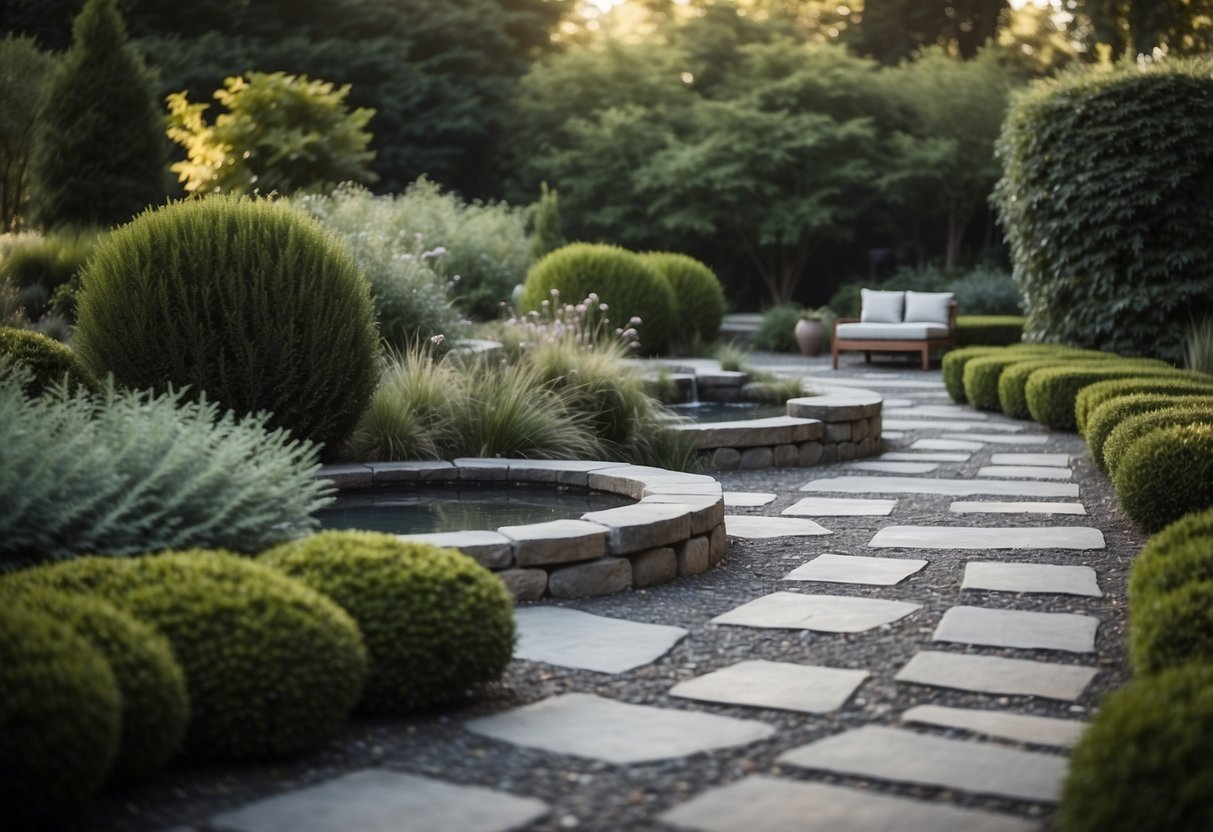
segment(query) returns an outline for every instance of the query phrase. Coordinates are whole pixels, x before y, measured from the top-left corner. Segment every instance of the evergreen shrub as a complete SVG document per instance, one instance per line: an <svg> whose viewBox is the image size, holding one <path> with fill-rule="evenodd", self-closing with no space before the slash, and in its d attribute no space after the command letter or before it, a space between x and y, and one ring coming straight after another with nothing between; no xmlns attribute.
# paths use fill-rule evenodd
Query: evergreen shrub
<svg viewBox="0 0 1213 832"><path fill-rule="evenodd" d="M1202 424L1185 424L1153 430L1135 441L1121 457L1114 475L1115 490L1122 508L1126 515L1150 531L1157 531L1188 513L1213 508L1213 416L1207 416Z"/></svg>
<svg viewBox="0 0 1213 832"><path fill-rule="evenodd" d="M51 615L20 605L5 603L0 605L0 751L0 813L11 829L38 828L68 818L101 790L118 748L122 699L108 662L82 636Z"/></svg>
<svg viewBox="0 0 1213 832"><path fill-rule="evenodd" d="M379 347L369 286L345 247L313 221L278 203L212 196L151 210L107 237L96 249L83 276L75 343L94 372L113 372L118 384L159 391L187 386L190 397L203 396L243 415L267 410L269 424L320 444L335 444L348 437L375 388L379 367Z"/></svg>
<svg viewBox="0 0 1213 832"><path fill-rule="evenodd" d="M1031 417L1038 422L1053 429L1076 430L1075 400L1082 388L1092 383L1110 378L1122 378L1175 375L1180 372L1164 363L1146 360L1138 361L1115 360L1095 363L1077 362L1072 366L1042 369L1031 374L1025 386L1025 395Z"/></svg>
<svg viewBox="0 0 1213 832"><path fill-rule="evenodd" d="M35 321L52 311L56 295L71 291L101 235L97 229L81 229L42 235L32 232L0 237L0 281L7 277L20 289L20 298L28 317Z"/></svg>
<svg viewBox="0 0 1213 832"><path fill-rule="evenodd" d="M958 315L956 322L956 342L959 347L980 345L993 346L1007 346L1022 343L1025 320L1024 316L1010 315Z"/></svg>
<svg viewBox="0 0 1213 832"><path fill-rule="evenodd" d="M1024 359L1021 351L1011 352L1001 351L993 354L977 356L964 363L963 375L964 399L976 409L991 411L1000 411L998 395L998 381L1005 368Z"/></svg>
<svg viewBox="0 0 1213 832"><path fill-rule="evenodd" d="M1057 814L1058 832L1193 832L1213 828L1213 791L1208 788L1213 775L1213 757L1207 752L1213 739L1213 667L1191 662L1182 667L1139 678L1104 699L1072 755Z"/></svg>
<svg viewBox="0 0 1213 832"><path fill-rule="evenodd" d="M961 347L950 350L944 354L941 364L943 382L950 397L959 405L967 402L964 384L964 370L968 362L978 357L991 356L1007 356L1027 360L1038 355L1051 355L1066 348L1053 345L1027 344L1017 344L1004 347L989 345L978 345Z"/></svg>
<svg viewBox="0 0 1213 832"><path fill-rule="evenodd" d="M27 368L29 372L24 388L27 394L36 396L53 387L63 385L69 390L79 389L90 392L98 392L101 387L94 375L72 349L44 335L25 329L0 327L0 359Z"/></svg>
<svg viewBox="0 0 1213 832"><path fill-rule="evenodd" d="M650 252L643 255L644 260L661 274L672 290L675 310L679 326L676 336L672 340L683 344L708 343L716 339L726 309L726 301L722 285L713 271L703 263L684 254L669 252Z"/></svg>
<svg viewBox="0 0 1213 832"><path fill-rule="evenodd" d="M1075 415L1079 431L1085 435L1089 418L1102 403L1121 396L1137 394L1213 395L1213 380L1205 380L1195 375L1178 375L1174 377L1161 377L1114 379L1097 382L1082 389L1075 401Z"/></svg>
<svg viewBox="0 0 1213 832"><path fill-rule="evenodd" d="M1156 596L1167 594L1190 584L1213 581L1213 530L1206 529L1205 534L1170 546L1161 545L1152 538L1133 561L1129 587L1130 611L1140 609Z"/></svg>
<svg viewBox="0 0 1213 832"><path fill-rule="evenodd" d="M7 602L35 610L69 626L109 663L120 695L120 732L117 752L109 778L112 783L129 783L144 778L164 766L177 751L185 735L189 717L189 706L184 675L166 639L146 624L101 599L82 594L71 594L38 586L31 586L3 596Z"/></svg>
<svg viewBox="0 0 1213 832"><path fill-rule="evenodd" d="M1092 351L1073 350L1072 348L1061 347L1052 352L1043 352L1038 355L1029 357L1025 361L1006 366L998 379L999 404L1003 414L1011 418L1022 419L1030 419L1031 415L1026 394L1026 386L1031 375L1039 369L1066 366L1076 361L1116 359L1114 355Z"/></svg>
<svg viewBox="0 0 1213 832"><path fill-rule="evenodd" d="M1134 600L1129 631L1129 650L1135 673L1145 675L1192 662L1202 664L1213 663L1213 581L1189 581L1170 591L1151 593Z"/></svg>
<svg viewBox="0 0 1213 832"><path fill-rule="evenodd" d="M1198 424L1213 424L1213 408L1201 405L1186 405L1165 408L1127 417L1114 427L1105 439L1103 445L1103 468L1114 481L1123 460L1132 447L1144 436L1159 429Z"/></svg>
<svg viewBox="0 0 1213 832"><path fill-rule="evenodd" d="M519 305L523 311L540 310L543 304L555 301L554 290L565 300L580 299L594 292L609 308L608 314L615 326L626 327L632 318L639 318L641 323L635 327L639 331L640 347L646 353L659 352L664 348L675 326L675 299L669 285L657 270L640 255L616 246L602 244L574 243L550 253L532 266L528 273Z"/></svg>
<svg viewBox="0 0 1213 832"><path fill-rule="evenodd" d="M1187 396L1164 394L1137 393L1106 400L1093 411L1087 421L1087 429L1084 436L1092 459L1102 471L1105 467L1103 452L1106 439L1117 426L1128 417L1172 407L1187 405L1198 406L1204 405L1213 410L1213 389L1206 396Z"/></svg>
<svg viewBox="0 0 1213 832"><path fill-rule="evenodd" d="M18 590L40 586L71 592L93 593L153 627L167 639L185 675L190 705L190 722L183 750L194 758L234 760L276 758L309 750L332 736L361 697L368 662L362 638L354 621L328 598L268 567L222 551L192 550L128 559L86 558L17 572L3 579Z"/></svg>
<svg viewBox="0 0 1213 832"><path fill-rule="evenodd" d="M1012 253L1016 278L1027 300L1028 338L1054 340L1131 355L1159 356L1175 362L1181 358L1183 330L1174 321L1213 308L1213 241L1206 219L1213 214L1213 191L1206 184L1213 163L1213 146L1196 138L1213 133L1213 77L1205 63L1169 60L1068 74L1037 82L1014 100L996 148L1004 171L993 198Z"/></svg>
<svg viewBox="0 0 1213 832"><path fill-rule="evenodd" d="M469 689L498 679L511 659L515 636L512 595L498 578L470 558L454 550L398 541L394 535L355 531L329 531L268 551L259 560L334 600L354 618L363 633L371 664L361 707L374 713L400 713L461 699Z"/></svg>

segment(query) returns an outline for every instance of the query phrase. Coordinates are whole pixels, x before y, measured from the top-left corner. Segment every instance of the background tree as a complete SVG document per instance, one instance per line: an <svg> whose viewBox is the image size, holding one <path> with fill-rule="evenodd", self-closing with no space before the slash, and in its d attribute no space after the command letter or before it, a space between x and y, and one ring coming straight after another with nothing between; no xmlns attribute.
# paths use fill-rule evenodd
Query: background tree
<svg viewBox="0 0 1213 832"><path fill-rule="evenodd" d="M56 64L52 56L39 50L31 37L16 37L9 35L0 41L0 232L20 230L25 223L28 199L27 172L38 106Z"/></svg>
<svg viewBox="0 0 1213 832"><path fill-rule="evenodd" d="M1097 46L1103 45L1113 61L1127 52L1134 54L1150 54L1156 46L1173 55L1193 55L1208 51L1213 45L1213 0L1075 0L1068 5L1074 10L1075 32L1087 45L1092 54L1098 53Z"/></svg>
<svg viewBox="0 0 1213 832"><path fill-rule="evenodd" d="M540 199L535 207L532 236L529 253L532 260L537 260L547 253L568 244L562 229L557 190L549 188L546 182L542 182Z"/></svg>
<svg viewBox="0 0 1213 832"><path fill-rule="evenodd" d="M846 42L859 52L890 66L910 57L921 47L939 45L966 59L975 56L982 45L996 36L1009 8L1007 0L864 0L856 20L847 31Z"/></svg>
<svg viewBox="0 0 1213 832"><path fill-rule="evenodd" d="M30 171L31 209L35 223L48 227L119 224L164 197L164 139L160 113L155 101L151 78L138 51L129 42L114 0L89 0L73 24L73 44L50 81L36 128Z"/></svg>

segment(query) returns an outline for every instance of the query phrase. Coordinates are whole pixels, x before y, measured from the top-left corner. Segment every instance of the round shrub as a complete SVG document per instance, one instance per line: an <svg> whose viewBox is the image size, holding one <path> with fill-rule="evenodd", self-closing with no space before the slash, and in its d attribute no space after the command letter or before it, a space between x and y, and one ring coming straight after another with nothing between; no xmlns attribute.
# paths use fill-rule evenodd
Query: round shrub
<svg viewBox="0 0 1213 832"><path fill-rule="evenodd" d="M1208 753L1213 740L1213 667L1192 664L1139 679L1106 697L1073 752L1056 819L1059 832L1193 832L1213 828L1213 791L1208 788L1213 775L1213 756Z"/></svg>
<svg viewBox="0 0 1213 832"><path fill-rule="evenodd" d="M166 639L146 624L99 598L31 586L6 596L10 601L48 615L69 626L108 662L121 695L120 738L110 777L111 782L123 783L136 781L163 767L178 750L185 735L189 716L189 707L184 675Z"/></svg>
<svg viewBox="0 0 1213 832"><path fill-rule="evenodd" d="M1086 434L1088 419L1095 409L1105 401L1126 395L1142 393L1190 394L1213 395L1213 380L1205 380L1203 375L1189 374L1179 374L1175 376L1120 379L1111 379L1094 383L1082 389L1075 401L1076 422L1080 433Z"/></svg>
<svg viewBox="0 0 1213 832"><path fill-rule="evenodd" d="M281 203L213 197L176 203L146 212L101 241L83 273L75 340L81 354L96 373L113 372L119 385L160 390L188 385L192 396L203 396L241 415L268 410L271 427L284 427L297 437L331 445L347 438L373 392L378 374L379 348L368 284L343 245L310 219Z"/></svg>
<svg viewBox="0 0 1213 832"><path fill-rule="evenodd" d="M1167 408L1127 417L1112 429L1103 443L1103 469L1113 478L1117 476L1122 460L1130 449L1144 436L1158 429L1195 424L1213 424L1213 407L1187 405Z"/></svg>
<svg viewBox="0 0 1213 832"><path fill-rule="evenodd" d="M1019 419L1031 419L1026 393L1026 386L1029 378L1036 370L1048 367L1064 366L1078 360L1099 360L1116 358L1108 354L1085 351L1077 351L1064 348L1058 351L1028 357L1024 362L1008 365L998 379L999 402L1002 412L1009 417Z"/></svg>
<svg viewBox="0 0 1213 832"><path fill-rule="evenodd" d="M1006 347L988 346L963 347L951 350L944 354L941 364L943 381L946 389L952 399L958 403L966 403L963 376L965 367L969 361L986 356L1016 355L1021 360L1041 354L1051 354L1063 348L1053 345L1025 344L1017 344Z"/></svg>
<svg viewBox="0 0 1213 832"><path fill-rule="evenodd" d="M1129 586L1130 609L1134 611L1144 608L1152 598L1172 592L1190 584L1213 581L1213 531L1205 536L1192 539L1171 547L1158 546L1151 539L1133 562Z"/></svg>
<svg viewBox="0 0 1213 832"><path fill-rule="evenodd" d="M1207 396L1183 396L1163 394L1133 394L1106 400L1095 409L1088 418L1085 438L1092 458L1100 468L1104 468L1103 450L1106 439L1117 426L1128 417L1176 406L1189 405L1206 405L1213 409L1213 391Z"/></svg>
<svg viewBox="0 0 1213 832"><path fill-rule="evenodd" d="M1026 318L1015 315L958 315L956 322L956 341L959 346L964 347L973 345L1004 346L1019 344L1023 339L1023 332ZM962 304L961 308L970 308Z"/></svg>
<svg viewBox="0 0 1213 832"><path fill-rule="evenodd" d="M726 301L722 286L718 278L710 268L701 262L684 254L668 252L651 252L642 255L643 259L660 273L672 290L679 327L676 340L686 344L711 342L717 337L726 309Z"/></svg>
<svg viewBox="0 0 1213 832"><path fill-rule="evenodd" d="M91 591L158 630L168 641L185 674L191 712L184 750L193 757L208 759L276 758L310 749L331 736L359 700L366 674L366 654L358 628L346 613L326 597L268 567L222 551L191 550L122 560L90 557L19 572L5 579L18 586L27 582L74 592Z"/></svg>
<svg viewBox="0 0 1213 832"><path fill-rule="evenodd" d="M23 329L0 327L0 358L28 368L30 375L29 383L25 385L25 392L30 395L39 395L52 386L65 382L69 390L82 389L96 393L100 388L97 379L80 358L72 349L42 334Z"/></svg>
<svg viewBox="0 0 1213 832"><path fill-rule="evenodd" d="M1207 187L1208 172L1213 165L1213 145L1191 139L1213 131L1213 77L1204 64L1170 60L1060 76L1031 86L1011 106L997 146L1004 171L993 198L1010 247L1017 281L1027 298L1028 336L1103 348L1125 355L1155 355L1179 361L1183 330L1174 322L1213 308L1213 241L1206 219L1213 214L1213 190Z"/></svg>
<svg viewBox="0 0 1213 832"><path fill-rule="evenodd" d="M1213 658L1213 580L1187 583L1170 592L1148 594L1138 599L1133 606L1129 638L1129 652L1135 671L1143 675L1193 662L1208 664Z"/></svg>
<svg viewBox="0 0 1213 832"><path fill-rule="evenodd" d="M372 712L396 713L457 700L471 687L498 679L511 659L515 635L512 595L495 575L458 551L399 541L393 535L353 531L328 531L270 550L260 560L330 597L359 623L370 655L370 671L362 706Z"/></svg>
<svg viewBox="0 0 1213 832"><path fill-rule="evenodd" d="M563 301L575 303L594 292L609 308L607 313L615 327L627 327L634 316L642 321L637 327L641 349L647 353L659 352L664 347L675 325L675 298L669 285L657 270L640 255L616 246L601 244L575 243L551 252L534 264L528 272L519 304L523 311L539 310L545 301L551 302L555 290Z"/></svg>
<svg viewBox="0 0 1213 832"><path fill-rule="evenodd" d="M799 352L794 332L803 310L798 304L788 303L772 307L763 312L757 329L750 339L749 346L756 350L779 352Z"/></svg>
<svg viewBox="0 0 1213 832"><path fill-rule="evenodd" d="M1008 366L1023 361L1022 351L1004 351L975 357L965 363L962 376L965 395L965 400L977 409L995 411L1000 409L998 394L998 382L1003 370Z"/></svg>
<svg viewBox="0 0 1213 832"><path fill-rule="evenodd" d="M1075 400L1082 388L1092 383L1110 378L1119 378L1172 375L1181 372L1161 362L1144 360L1140 361L1105 361L1095 364L1081 362L1069 367L1042 369L1031 374L1025 387L1025 393L1030 415L1036 421L1053 429L1076 430Z"/></svg>
<svg viewBox="0 0 1213 832"><path fill-rule="evenodd" d="M0 739L0 815L10 829L25 829L65 817L96 795L105 781L119 744L121 697L108 662L82 636L48 614L19 605L0 603Z"/></svg>
<svg viewBox="0 0 1213 832"><path fill-rule="evenodd" d="M1150 531L1158 530L1188 513L1213 507L1213 423L1187 424L1154 430L1138 439L1121 458L1114 476L1115 489L1122 508L1129 517Z"/></svg>

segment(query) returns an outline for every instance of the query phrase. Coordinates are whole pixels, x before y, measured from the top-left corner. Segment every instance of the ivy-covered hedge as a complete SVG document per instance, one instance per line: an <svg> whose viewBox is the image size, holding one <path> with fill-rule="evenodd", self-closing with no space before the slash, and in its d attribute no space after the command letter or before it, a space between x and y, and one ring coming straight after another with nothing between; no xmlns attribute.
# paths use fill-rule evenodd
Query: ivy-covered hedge
<svg viewBox="0 0 1213 832"><path fill-rule="evenodd" d="M1190 512L1206 509L1213 505L1213 423L1193 424L1189 423L1154 430L1137 439L1120 458L1114 477L1116 494L1126 515L1150 531L1159 530Z"/></svg>
<svg viewBox="0 0 1213 832"><path fill-rule="evenodd" d="M1213 189L1208 186L1208 172L1213 166L1213 145L1201 138L1213 134L1213 75L1200 62L1168 61L1068 74L1037 82L1015 98L996 148L1004 171L993 198L1013 255L1015 277L1026 297L1027 337L1106 349L1127 355L1153 355L1177 361L1181 356L1182 330L1175 323L1213 308L1213 235L1209 234L1208 217L1213 216Z"/></svg>
<svg viewBox="0 0 1213 832"><path fill-rule="evenodd" d="M1197 374L1183 374L1174 376L1120 379L1113 379L1097 382L1082 389L1075 400L1075 414L1078 429L1085 437L1090 416L1103 402L1123 396L1139 394L1206 395L1213 395L1213 381Z"/></svg>

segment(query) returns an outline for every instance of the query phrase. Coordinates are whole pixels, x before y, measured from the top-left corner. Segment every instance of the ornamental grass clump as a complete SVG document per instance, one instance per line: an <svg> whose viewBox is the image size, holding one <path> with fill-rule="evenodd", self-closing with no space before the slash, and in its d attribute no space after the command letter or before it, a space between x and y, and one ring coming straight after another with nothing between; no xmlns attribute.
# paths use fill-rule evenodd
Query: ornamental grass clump
<svg viewBox="0 0 1213 832"><path fill-rule="evenodd" d="M1204 423L1187 423L1155 429L1137 439L1120 459L1113 477L1117 497L1125 514L1149 531L1157 531L1188 513L1213 508L1213 418L1207 416Z"/></svg>
<svg viewBox="0 0 1213 832"><path fill-rule="evenodd" d="M360 707L374 713L401 713L460 700L475 689L499 679L511 659L515 640L513 597L501 580L470 558L454 550L398 541L394 535L357 531L328 531L276 548L261 556L261 562L303 583L337 602L359 625L367 647L370 662L367 684Z"/></svg>
<svg viewBox="0 0 1213 832"><path fill-rule="evenodd" d="M345 246L316 223L281 203L210 196L147 211L100 242L82 276L75 344L91 369L100 374L112 372L119 385L153 390L184 389L191 398L205 397L241 415L265 412L269 426L287 428L295 437L333 446L347 438L373 392L379 369L379 344L369 286Z"/></svg>

